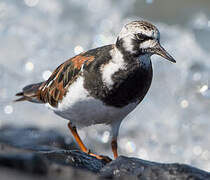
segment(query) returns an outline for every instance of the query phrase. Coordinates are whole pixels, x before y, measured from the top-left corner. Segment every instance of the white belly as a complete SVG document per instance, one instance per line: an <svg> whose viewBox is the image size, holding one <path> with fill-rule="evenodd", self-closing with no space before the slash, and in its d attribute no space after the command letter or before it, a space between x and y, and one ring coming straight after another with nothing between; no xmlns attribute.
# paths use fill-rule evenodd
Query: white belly
<svg viewBox="0 0 210 180"><path fill-rule="evenodd" d="M117 108L109 106L105 106L102 102L90 96L87 90L83 88L83 84L84 80L83 77L79 77L69 88L68 92L62 101L62 102L59 103L57 108L53 108L54 112L60 116L66 119L70 120L71 123L76 126L79 127L89 126L95 124L114 124L115 122L119 122L137 106L137 104L136 103L132 103L122 108Z"/></svg>

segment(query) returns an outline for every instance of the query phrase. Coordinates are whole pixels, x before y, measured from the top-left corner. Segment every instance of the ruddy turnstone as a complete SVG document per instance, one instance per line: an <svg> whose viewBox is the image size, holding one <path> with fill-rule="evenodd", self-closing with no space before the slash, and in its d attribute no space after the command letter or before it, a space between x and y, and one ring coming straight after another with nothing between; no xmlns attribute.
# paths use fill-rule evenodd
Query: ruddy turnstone
<svg viewBox="0 0 210 180"><path fill-rule="evenodd" d="M172 56L168 54L164 48L160 44L160 34L157 28L149 22L143 21L133 21L123 27L119 35L115 44L108 45L84 52L66 61L56 68L47 81L29 85L23 88L22 92L17 93L16 96L22 96L15 101L21 101L25 100L37 103L46 103L58 115L68 120L68 127L82 151L87 153L100 159L104 159L104 156L97 155L90 152L83 143L77 132L77 127L83 127L98 124L105 124L111 127L111 134L112 136L111 145L114 156L114 158L118 158L117 145L117 139L120 125L122 121L144 98L151 84L153 74L151 61L150 57L154 54L159 55L172 62L176 62Z"/></svg>

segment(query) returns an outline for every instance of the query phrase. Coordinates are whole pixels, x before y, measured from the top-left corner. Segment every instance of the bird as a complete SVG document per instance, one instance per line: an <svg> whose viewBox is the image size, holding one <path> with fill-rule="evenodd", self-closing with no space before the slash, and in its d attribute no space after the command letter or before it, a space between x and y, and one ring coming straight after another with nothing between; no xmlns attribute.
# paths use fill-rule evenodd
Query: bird
<svg viewBox="0 0 210 180"><path fill-rule="evenodd" d="M111 143L110 143L114 158L115 160L118 156L118 145L117 141L120 125L123 119L132 111L137 107L144 98L148 91L152 82L153 72L151 56L156 54L174 63L177 61L160 45L160 33L157 27L149 22L144 20L136 20L124 25L117 38L115 43L89 50L81 53L69 59L56 68L49 78L45 81L38 83L31 84L23 88L23 90L15 95L20 97L14 101L29 101L35 103L43 103L50 107L55 113L68 121L68 127L79 147L82 151L98 159L109 161L112 158L105 156L92 153L85 145L79 135L76 129L98 124L102 124L110 127Z"/></svg>

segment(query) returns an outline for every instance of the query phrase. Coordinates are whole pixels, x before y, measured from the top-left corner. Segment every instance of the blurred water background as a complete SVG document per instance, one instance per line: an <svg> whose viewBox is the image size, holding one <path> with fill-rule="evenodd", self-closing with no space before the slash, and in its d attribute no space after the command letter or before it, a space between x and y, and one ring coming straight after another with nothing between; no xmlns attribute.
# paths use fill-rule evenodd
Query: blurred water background
<svg viewBox="0 0 210 180"><path fill-rule="evenodd" d="M132 20L144 18L154 23L159 29L161 33L161 41L164 46L177 60L177 64L172 64L157 56L153 56L154 79L150 90L143 102L123 122L120 130L119 143L120 153L125 155L134 156L154 161L188 163L194 166L210 171L210 92L209 88L210 72L210 1L202 0L198 1L194 0L178 1L165 0L50 0L0 0L0 7L0 118L0 126L8 125L23 126L33 125L43 128L56 128L70 136L66 126L67 122L42 105L24 102L15 104L11 101L15 99L14 94L27 84L46 80L54 69L65 60L85 50L115 42L117 35L124 24ZM87 130L80 130L81 135L90 148L94 149L100 154L111 154L110 147L108 143L110 137L107 128L104 132L99 128L90 128Z"/></svg>

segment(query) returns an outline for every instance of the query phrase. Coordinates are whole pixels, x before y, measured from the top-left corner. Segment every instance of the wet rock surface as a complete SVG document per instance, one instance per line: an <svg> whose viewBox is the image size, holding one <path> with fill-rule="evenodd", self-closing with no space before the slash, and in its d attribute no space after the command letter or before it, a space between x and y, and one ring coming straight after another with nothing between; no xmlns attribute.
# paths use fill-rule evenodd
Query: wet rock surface
<svg viewBox="0 0 210 180"><path fill-rule="evenodd" d="M194 180L203 180L210 179L210 173L182 164L166 164L147 161L136 158L132 158L121 156L118 159L108 163L102 160L97 159L77 150L71 150L76 146L72 143L68 144L65 143L65 137L53 130L44 131L34 128L17 128L5 127L0 130L0 170L1 178L5 180L15 179L19 180L20 179L55 179L59 180L72 179L105 179L109 178L128 179L153 180L151 179L172 180L183 180L187 179Z"/></svg>
<svg viewBox="0 0 210 180"><path fill-rule="evenodd" d="M41 152L40 154L44 155L49 161L60 164L73 167L82 169L87 170L92 172L97 173L106 165L106 162L102 160L99 160L94 157L90 156L85 153L81 152L77 150L55 150L57 151L43 152L43 153Z"/></svg>
<svg viewBox="0 0 210 180"><path fill-rule="evenodd" d="M154 179L169 180L186 180L191 179L189 180L200 179L198 180L210 179L210 173L206 172L190 166L188 165L175 163L171 164L165 164L147 161L135 158L130 158L122 156L121 156L116 159L117 160L111 162L101 169L100 174L103 177L109 178L118 177L122 177L128 175L129 175L134 178L136 178L142 180L150 180Z"/></svg>

